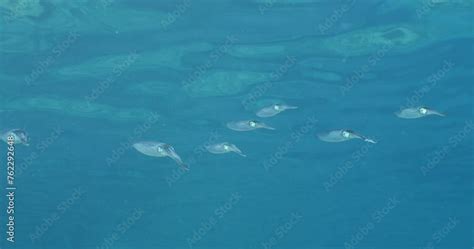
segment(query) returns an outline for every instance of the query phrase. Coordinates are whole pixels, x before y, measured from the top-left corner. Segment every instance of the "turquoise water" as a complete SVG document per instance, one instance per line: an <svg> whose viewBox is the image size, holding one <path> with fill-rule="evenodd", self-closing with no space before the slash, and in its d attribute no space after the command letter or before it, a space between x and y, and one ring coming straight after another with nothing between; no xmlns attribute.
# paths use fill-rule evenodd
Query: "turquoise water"
<svg viewBox="0 0 474 249"><path fill-rule="evenodd" d="M2 248L219 248L254 249L449 248L470 248L474 247L472 110L473 54L473 0L426 1L252 0L193 1L109 0L95 1L31 0L27 1L0 1L0 83L0 128L5 131L14 128L24 129L30 135L30 146L15 145L15 207L14 244L6 239L8 226L2 225ZM129 146L137 141L156 141L170 144L191 170L185 171L169 158L149 157ZM318 133L348 128L377 141L375 145L358 139L338 143L328 143L318 139ZM394 113L404 108L426 106L447 115L408 119L398 118ZM276 129L239 132L226 128L227 122L253 119L266 123ZM226 141L237 145L247 157L234 154L210 154L205 145ZM299 107L268 118L261 118L254 115L259 109L278 102ZM2 224L8 224L8 197L2 197L0 211ZM7 146L1 145L2 174L6 179ZM1 180L5 196L7 183Z"/></svg>

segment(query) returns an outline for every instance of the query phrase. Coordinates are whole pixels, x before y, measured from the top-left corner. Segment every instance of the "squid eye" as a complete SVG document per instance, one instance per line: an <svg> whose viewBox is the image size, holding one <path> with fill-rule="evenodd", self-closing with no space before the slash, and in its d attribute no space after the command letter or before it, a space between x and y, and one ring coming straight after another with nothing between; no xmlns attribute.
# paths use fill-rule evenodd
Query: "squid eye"
<svg viewBox="0 0 474 249"><path fill-rule="evenodd" d="M422 107L422 108L419 109L419 112L422 114L426 114L428 110L427 109Z"/></svg>
<svg viewBox="0 0 474 249"><path fill-rule="evenodd" d="M229 150L229 146L228 145L224 145L224 149L227 150Z"/></svg>
<svg viewBox="0 0 474 249"><path fill-rule="evenodd" d="M158 152L163 152L163 148L159 147L158 148Z"/></svg>
<svg viewBox="0 0 474 249"><path fill-rule="evenodd" d="M342 133L343 137L348 138L350 137L350 133L346 131L343 131Z"/></svg>
<svg viewBox="0 0 474 249"><path fill-rule="evenodd" d="M279 111L281 107L278 105L274 105L274 110L278 111L278 109Z"/></svg>
<svg viewBox="0 0 474 249"><path fill-rule="evenodd" d="M256 126L256 122L252 121L250 121L249 124L251 127L255 127Z"/></svg>

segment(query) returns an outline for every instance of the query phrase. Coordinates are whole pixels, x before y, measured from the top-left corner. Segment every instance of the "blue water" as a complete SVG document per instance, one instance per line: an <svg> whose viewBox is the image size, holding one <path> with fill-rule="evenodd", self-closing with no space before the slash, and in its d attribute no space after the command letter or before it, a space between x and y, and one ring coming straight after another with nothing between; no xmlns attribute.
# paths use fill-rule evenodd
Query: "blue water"
<svg viewBox="0 0 474 249"><path fill-rule="evenodd" d="M468 0L424 1L256 0L174 1L128 0L86 1L0 1L0 101L0 129L22 128L30 135L30 146L15 145L15 208L14 243L7 240L7 196L0 200L1 248L118 248L306 249L397 248L470 248L474 247L473 210L473 113L472 90L474 58L473 2ZM141 140L170 143L191 169L183 172L171 158L147 157L129 146ZM350 129L378 141L372 144L356 139L340 143L329 143L319 140L317 134L338 129ZM400 119L393 113L410 106L426 106L447 115L408 119ZM226 122L251 119L262 121L277 129L240 132L227 129ZM248 156L209 153L203 148L207 144L226 141L235 144ZM285 103L300 107L269 118L259 118L255 114L258 109L276 103ZM1 150L2 179L6 178L7 146L1 145ZM6 180L1 180L3 195L8 194Z"/></svg>

